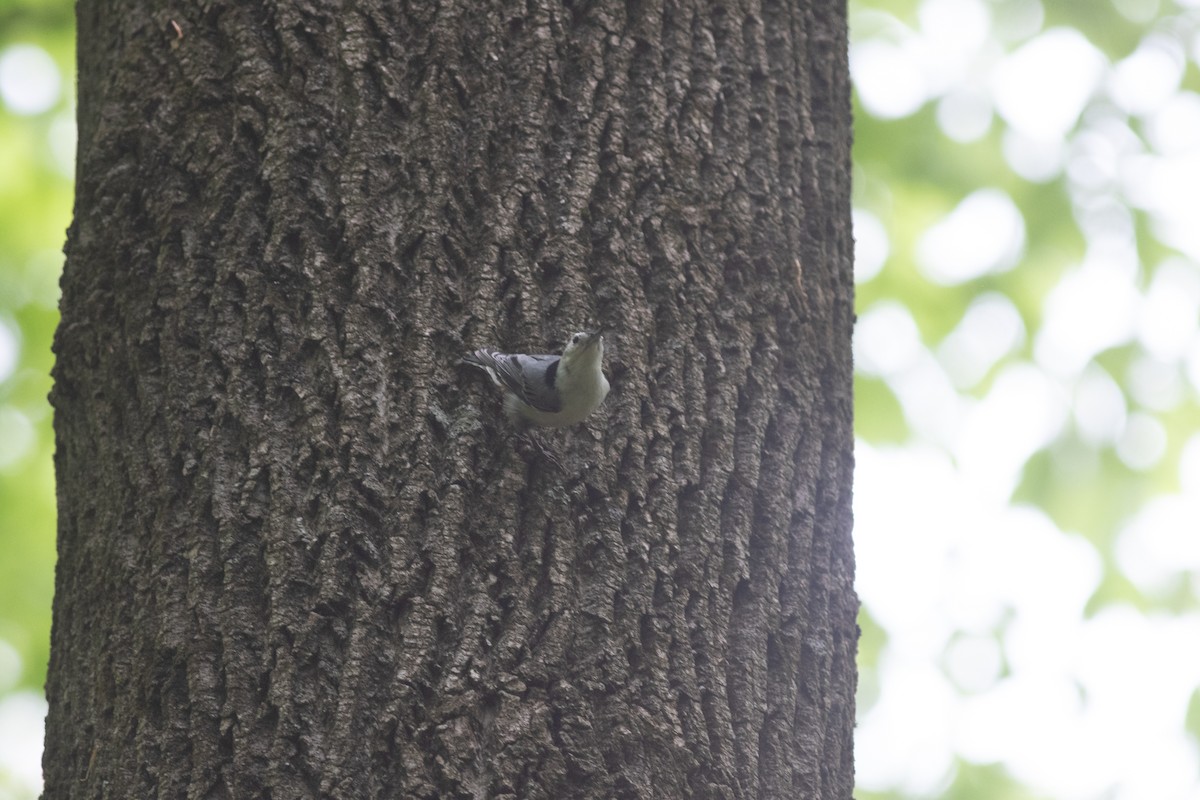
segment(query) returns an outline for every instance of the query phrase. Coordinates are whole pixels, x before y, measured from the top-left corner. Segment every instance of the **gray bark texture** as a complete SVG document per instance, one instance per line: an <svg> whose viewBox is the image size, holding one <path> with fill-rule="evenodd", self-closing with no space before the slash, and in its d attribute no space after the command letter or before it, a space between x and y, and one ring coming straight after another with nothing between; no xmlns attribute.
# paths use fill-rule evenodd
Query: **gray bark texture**
<svg viewBox="0 0 1200 800"><path fill-rule="evenodd" d="M68 239L55 379L60 532L44 768L47 798L850 798L857 628L849 506L852 464L850 126L844 3L748 0L336 2L79 2L79 153L75 218ZM494 388L457 359L479 345L534 352L560 348L570 330L604 325L613 393L585 424L529 442L513 434Z"/></svg>

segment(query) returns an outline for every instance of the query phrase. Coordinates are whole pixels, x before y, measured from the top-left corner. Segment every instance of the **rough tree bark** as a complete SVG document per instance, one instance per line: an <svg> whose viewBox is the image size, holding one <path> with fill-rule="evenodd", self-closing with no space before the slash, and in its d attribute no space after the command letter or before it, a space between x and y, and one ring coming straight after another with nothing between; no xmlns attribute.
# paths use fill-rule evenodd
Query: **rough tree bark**
<svg viewBox="0 0 1200 800"><path fill-rule="evenodd" d="M552 2L200 2L164 7L139 0L79 2L79 154L76 217L69 234L54 387L61 514L45 763L46 797L849 798L851 791L856 598L850 541L852 280L849 217L849 115L844 6L838 2ZM607 326L613 394L587 425L547 437L562 467L514 444L493 388L455 362L474 346L559 347L566 333L589 322Z"/></svg>

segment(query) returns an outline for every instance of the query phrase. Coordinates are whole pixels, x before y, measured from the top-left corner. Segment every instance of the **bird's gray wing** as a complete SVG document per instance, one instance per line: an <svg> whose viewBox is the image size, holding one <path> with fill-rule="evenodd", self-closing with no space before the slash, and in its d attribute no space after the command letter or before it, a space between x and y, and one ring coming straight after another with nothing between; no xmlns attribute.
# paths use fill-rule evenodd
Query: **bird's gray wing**
<svg viewBox="0 0 1200 800"><path fill-rule="evenodd" d="M555 387L555 380L561 356L546 355L506 354L497 357L501 378L505 385L533 408L546 412L553 413L561 411L561 403Z"/></svg>
<svg viewBox="0 0 1200 800"><path fill-rule="evenodd" d="M497 383L510 391L533 408L550 413L561 411L561 404L554 387L560 356L546 355L506 354L488 350L478 350L464 360L473 365L481 367L488 371Z"/></svg>

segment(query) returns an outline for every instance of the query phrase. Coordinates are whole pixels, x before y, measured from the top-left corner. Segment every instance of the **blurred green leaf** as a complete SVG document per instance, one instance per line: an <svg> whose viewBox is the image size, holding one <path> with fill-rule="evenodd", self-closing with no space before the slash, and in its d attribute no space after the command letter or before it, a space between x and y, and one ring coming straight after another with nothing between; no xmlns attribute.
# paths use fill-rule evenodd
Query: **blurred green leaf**
<svg viewBox="0 0 1200 800"><path fill-rule="evenodd" d="M12 372L0 378L0 426L10 434L0 438L0 545L5 555L0 561L0 637L18 654L22 666L14 689L42 690L47 666L55 552L55 499L52 462L53 444L52 418L47 399L52 362L51 344L57 322L58 275L62 264L61 250L71 211L73 189L70 177L73 139L74 25L72 4L58 0L17 2L6 0L0 4L0 59L12 45L35 45L46 51L58 66L61 90L57 103L47 111L31 115L15 114L0 94L0 221L0 315L8 345L16 345L16 361Z"/></svg>

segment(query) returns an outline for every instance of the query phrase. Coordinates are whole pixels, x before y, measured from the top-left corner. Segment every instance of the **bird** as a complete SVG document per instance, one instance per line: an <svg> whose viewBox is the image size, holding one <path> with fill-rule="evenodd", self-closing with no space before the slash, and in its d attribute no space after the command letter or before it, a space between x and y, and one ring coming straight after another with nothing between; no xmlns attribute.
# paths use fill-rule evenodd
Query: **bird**
<svg viewBox="0 0 1200 800"><path fill-rule="evenodd" d="M577 424L597 409L609 392L609 383L602 370L603 338L601 331L581 331L572 334L566 343L562 355L502 353L490 348L481 348L463 358L461 362L483 370L497 386L504 390L504 409L511 420L520 427L529 424L541 427L560 428Z"/></svg>

